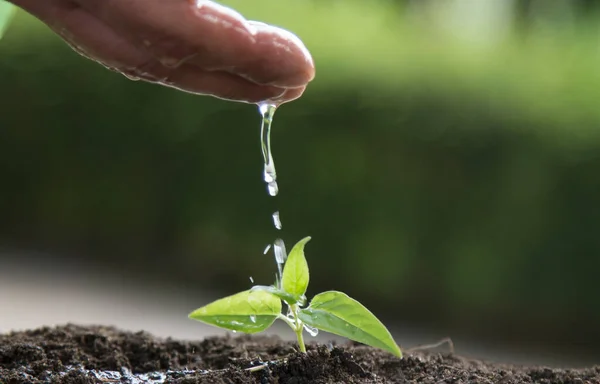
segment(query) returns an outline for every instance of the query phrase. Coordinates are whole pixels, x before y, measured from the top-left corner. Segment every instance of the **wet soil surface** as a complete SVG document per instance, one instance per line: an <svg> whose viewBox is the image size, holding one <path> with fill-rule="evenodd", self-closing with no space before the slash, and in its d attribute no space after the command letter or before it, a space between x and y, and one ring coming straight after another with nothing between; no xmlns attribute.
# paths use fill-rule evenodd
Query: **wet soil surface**
<svg viewBox="0 0 600 384"><path fill-rule="evenodd" d="M307 345L308 354L297 353L293 343L283 341L276 337L257 336L213 337L198 341L187 342L156 338L144 332L135 333L125 332L109 327L84 327L68 325L63 327L49 328L0 335L0 384L33 383L230 383L287 383L291 384L316 383L497 383L505 384L528 383L600 384L600 367L578 370L564 370L534 367L503 366L465 359L454 355L431 353L407 353L402 360L387 353L367 347L351 343L343 345Z"/></svg>

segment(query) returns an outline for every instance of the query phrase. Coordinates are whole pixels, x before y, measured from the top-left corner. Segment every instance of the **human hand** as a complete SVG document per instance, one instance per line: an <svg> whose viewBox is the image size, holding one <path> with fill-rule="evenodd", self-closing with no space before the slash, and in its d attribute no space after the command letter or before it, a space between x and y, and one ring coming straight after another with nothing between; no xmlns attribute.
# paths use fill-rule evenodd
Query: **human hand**
<svg viewBox="0 0 600 384"><path fill-rule="evenodd" d="M11 0L15 4L42 20L74 48L77 52L133 79L140 79L197 94L204 94L230 100L252 103L269 100L277 104L288 102L301 96L306 86L314 77L314 65L310 54L301 41L290 32L258 22L248 21L235 11L207 0Z"/></svg>

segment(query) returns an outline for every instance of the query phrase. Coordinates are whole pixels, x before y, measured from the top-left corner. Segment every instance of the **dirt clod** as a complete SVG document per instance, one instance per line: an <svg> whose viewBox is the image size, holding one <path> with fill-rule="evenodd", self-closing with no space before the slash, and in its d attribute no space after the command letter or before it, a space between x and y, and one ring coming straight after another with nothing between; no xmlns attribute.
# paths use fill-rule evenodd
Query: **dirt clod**
<svg viewBox="0 0 600 384"><path fill-rule="evenodd" d="M503 384L540 383L600 384L600 367L580 370L564 370L539 367L522 367L490 364L480 361L468 360L454 355L413 353L399 359L385 352L350 343L341 346L309 344L307 354L296 353L293 343L267 336L211 337L201 341L182 341L158 339L145 332L130 333L107 327L85 327L69 325L55 328L46 328L0 335L0 383L13 384L64 383L69 384L107 383L114 382L126 383L131 381L155 383L267 384L384 383L421 383L426 384L449 383L461 384L476 383L499 383Z"/></svg>

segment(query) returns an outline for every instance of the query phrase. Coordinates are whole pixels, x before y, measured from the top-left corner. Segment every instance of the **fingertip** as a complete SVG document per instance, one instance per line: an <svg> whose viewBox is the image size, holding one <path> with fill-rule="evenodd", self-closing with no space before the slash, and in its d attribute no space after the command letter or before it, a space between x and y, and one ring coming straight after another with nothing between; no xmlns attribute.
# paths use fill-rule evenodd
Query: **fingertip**
<svg viewBox="0 0 600 384"><path fill-rule="evenodd" d="M303 87L286 89L282 94L274 98L266 100L260 100L264 103L265 101L273 104L279 106L297 99L302 96L306 88L304 85Z"/></svg>
<svg viewBox="0 0 600 384"><path fill-rule="evenodd" d="M267 85L268 85L293 89L297 88L304 87L314 79L315 75L315 67L311 56L310 59L303 63L298 63L295 65L290 65L290 71L268 82Z"/></svg>
<svg viewBox="0 0 600 384"><path fill-rule="evenodd" d="M315 73L314 61L309 51L300 38L293 33L282 28L255 21L247 21L248 25L251 26L256 38L255 49L256 60L252 62L252 67L248 69L249 73L241 75L258 83L288 88L296 88L304 86L314 79Z"/></svg>
<svg viewBox="0 0 600 384"><path fill-rule="evenodd" d="M303 87L315 78L315 67L314 60L310 52L306 46L298 36L291 32L282 28L271 26L270 28L274 30L287 44L287 51L292 61L289 66L290 71L287 75L270 83L270 85L292 88Z"/></svg>

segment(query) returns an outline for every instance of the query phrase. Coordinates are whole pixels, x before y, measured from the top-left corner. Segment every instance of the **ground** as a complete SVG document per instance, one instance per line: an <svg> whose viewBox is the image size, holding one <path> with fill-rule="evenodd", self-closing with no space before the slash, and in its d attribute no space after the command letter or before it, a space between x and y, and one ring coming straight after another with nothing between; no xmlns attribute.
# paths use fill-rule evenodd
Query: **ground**
<svg viewBox="0 0 600 384"><path fill-rule="evenodd" d="M503 384L528 383L600 384L600 367L578 370L563 370L538 367L523 367L493 364L471 360L448 354L407 353L402 360L382 351L352 343L341 345L326 345L308 344L308 354L297 353L294 343L283 341L275 336L236 336L210 337L200 341L180 341L156 338L145 332L131 333L108 327L87 327L69 325L61 327L46 328L0 335L0 384L75 383L231 383L287 383L291 384L316 383L499 383Z"/></svg>

